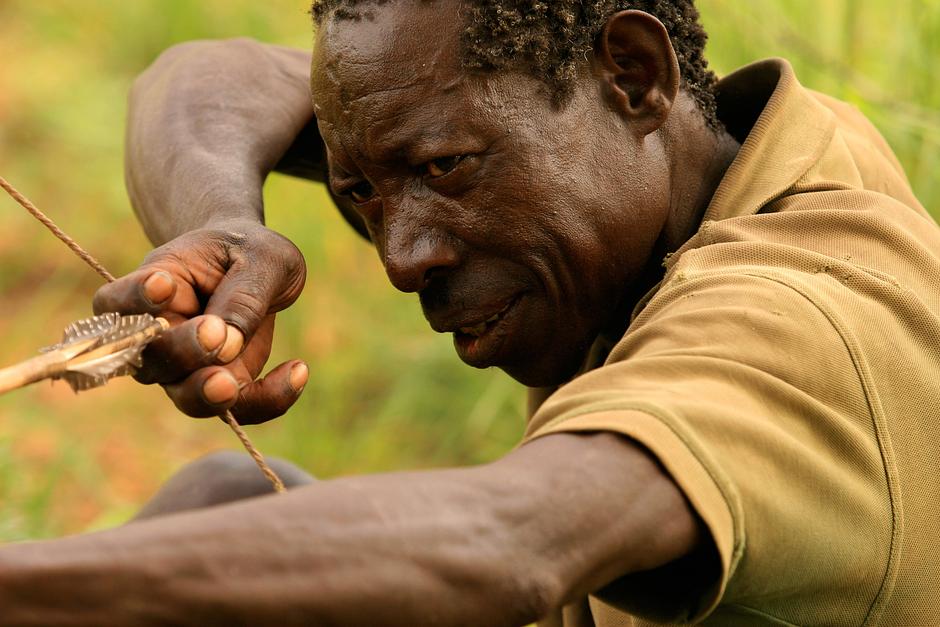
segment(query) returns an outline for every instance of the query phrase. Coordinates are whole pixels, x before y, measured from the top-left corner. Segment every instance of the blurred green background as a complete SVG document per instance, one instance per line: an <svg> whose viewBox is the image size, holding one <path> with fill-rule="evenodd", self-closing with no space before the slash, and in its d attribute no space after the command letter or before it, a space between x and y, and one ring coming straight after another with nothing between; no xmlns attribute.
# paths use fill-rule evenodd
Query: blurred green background
<svg viewBox="0 0 940 627"><path fill-rule="evenodd" d="M279 317L274 360L301 357L312 365L312 379L296 408L278 422L250 430L263 452L290 458L318 476L485 462L510 449L521 434L523 423L522 389L499 372L469 370L454 356L449 338L429 332L414 298L398 294L388 285L373 252L344 225L318 186L275 175L265 189L269 224L298 243L309 263L309 285L297 305ZM306 1L206 0L44 0L0 0L0 172L117 274L133 270L149 248L132 215L122 185L122 150L125 95L132 79L168 45L190 39L249 35L265 41L306 48L312 42ZM53 536L121 523L175 468L206 451L239 445L219 421L194 421L177 414L160 390L122 380L76 397L65 384L41 384L0 398L0 542ZM875 122L898 153L923 204L940 211L940 86L934 66L940 61L940 0L763 0L699 0L710 38L709 58L720 74L767 55L790 58L804 84L855 103ZM56 342L66 323L88 315L98 278L13 202L2 195L0 207L0 365L32 356L38 347Z"/></svg>

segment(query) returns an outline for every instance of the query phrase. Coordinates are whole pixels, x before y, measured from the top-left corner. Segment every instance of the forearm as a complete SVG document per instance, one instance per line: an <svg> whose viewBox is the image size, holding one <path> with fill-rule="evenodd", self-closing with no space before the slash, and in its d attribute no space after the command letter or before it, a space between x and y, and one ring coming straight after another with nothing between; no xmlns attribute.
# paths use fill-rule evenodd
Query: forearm
<svg viewBox="0 0 940 627"><path fill-rule="evenodd" d="M8 548L0 553L0 625L58 625L62 616L75 625L136 625L159 624L200 625L256 624L339 625L421 625L436 615L444 625L516 624L505 620L505 611L515 600L500 572L510 555L495 555L492 547L506 545L480 507L465 510L465 505L482 505L478 486L459 471L435 473L435 485L422 484L421 476L390 476L327 482L282 496L139 523L96 535ZM401 482L411 483L412 491L400 491ZM487 614L496 610L501 620Z"/></svg>
<svg viewBox="0 0 940 627"><path fill-rule="evenodd" d="M156 245L214 221L237 219L263 220L262 185L265 177L289 152L309 170L323 158L319 141L305 141L302 147L294 142L314 119L309 94L309 53L261 44L247 39L238 40L191 42L167 50L136 81L129 99L126 150L126 179L131 201L149 237Z"/></svg>
<svg viewBox="0 0 940 627"><path fill-rule="evenodd" d="M688 552L697 541L696 526L682 499L642 451L610 440L554 436L523 448L497 464L479 468L345 479L318 484L291 494L137 524L95 535L0 550L0 607L4 608L4 625L42 625L66 616L71 624L228 624L232 623L346 625L524 625L540 617L546 610L600 587L620 575L661 565Z"/></svg>

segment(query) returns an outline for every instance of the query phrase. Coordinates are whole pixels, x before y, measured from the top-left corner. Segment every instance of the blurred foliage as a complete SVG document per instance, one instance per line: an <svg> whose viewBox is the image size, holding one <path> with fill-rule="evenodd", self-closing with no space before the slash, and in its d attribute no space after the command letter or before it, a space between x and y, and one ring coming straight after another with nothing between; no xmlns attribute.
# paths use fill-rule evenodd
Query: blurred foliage
<svg viewBox="0 0 940 627"><path fill-rule="evenodd" d="M264 190L270 225L294 239L307 257L310 279L300 302L279 318L274 360L300 357L311 363L313 375L303 398L284 419L250 431L263 452L289 458L320 477L395 469L486 462L511 448L523 427L522 389L500 372L466 369L453 354L449 338L428 332L415 298L396 293L387 283L372 249L351 234L318 186L275 175ZM0 171L117 274L132 270L149 249L126 201L121 172L125 94L134 76L170 44L190 39L247 35L271 42L308 48L311 38L306 2L235 0L44 1L0 0ZM64 384L35 386L0 398L0 541L45 537L121 523L179 465L209 450L238 444L218 420L196 421L179 416L160 391L123 380L76 398ZM754 3L725 0L699 0L711 41L708 56L720 74L767 55L790 58L804 84L855 103L881 128L906 167L916 192L927 207L940 210L940 87L932 67L940 58L940 2L929 0L766 0ZM39 345L54 343L64 324L86 315L99 280L15 204L0 197L0 364L30 357Z"/></svg>

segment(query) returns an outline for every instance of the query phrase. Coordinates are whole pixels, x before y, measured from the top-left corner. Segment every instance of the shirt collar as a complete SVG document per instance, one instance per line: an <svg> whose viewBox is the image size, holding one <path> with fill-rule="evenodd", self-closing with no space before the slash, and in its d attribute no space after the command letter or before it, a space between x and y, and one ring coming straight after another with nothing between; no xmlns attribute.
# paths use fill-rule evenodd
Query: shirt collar
<svg viewBox="0 0 940 627"><path fill-rule="evenodd" d="M798 82L791 65L783 59L769 59L745 67L729 75L719 82L717 90L718 115L731 134L743 141L740 151L722 179L703 217L703 223L754 214L769 202L781 196L816 163L831 140L835 129L834 115Z"/></svg>

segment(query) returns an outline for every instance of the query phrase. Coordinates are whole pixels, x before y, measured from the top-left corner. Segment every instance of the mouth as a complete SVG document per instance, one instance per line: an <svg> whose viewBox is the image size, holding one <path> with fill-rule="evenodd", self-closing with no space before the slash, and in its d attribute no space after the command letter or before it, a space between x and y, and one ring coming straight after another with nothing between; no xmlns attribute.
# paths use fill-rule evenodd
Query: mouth
<svg viewBox="0 0 940 627"><path fill-rule="evenodd" d="M460 327L453 332L455 348L461 359L469 365L482 368L493 364L507 338L511 335L512 328L516 317L517 306L521 299L520 295L510 300L503 308L486 319L474 324Z"/></svg>
<svg viewBox="0 0 940 627"><path fill-rule="evenodd" d="M482 336L487 333L489 329L499 322L512 306L517 299L514 298L505 306L499 311L484 321L472 326L467 326L461 327L455 332L477 338Z"/></svg>

